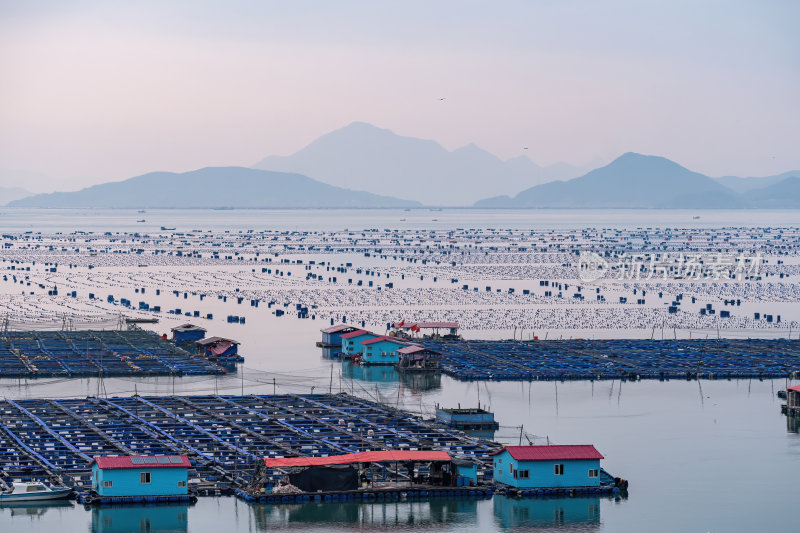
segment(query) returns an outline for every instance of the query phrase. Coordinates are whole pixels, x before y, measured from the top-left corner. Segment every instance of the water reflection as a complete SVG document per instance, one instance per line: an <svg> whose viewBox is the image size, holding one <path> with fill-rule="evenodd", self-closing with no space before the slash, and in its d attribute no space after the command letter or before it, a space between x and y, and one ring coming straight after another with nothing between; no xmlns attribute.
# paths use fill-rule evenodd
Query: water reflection
<svg viewBox="0 0 800 533"><path fill-rule="evenodd" d="M292 527L300 529L314 525L335 525L335 530L361 530L365 528L391 528L406 531L453 529L459 525L474 526L477 522L477 507L480 502L473 500L432 500L428 501L377 503L361 503L349 502L337 504L323 503L309 503L294 505L276 505L262 504L250 506L250 511L258 530Z"/></svg>
<svg viewBox="0 0 800 533"><path fill-rule="evenodd" d="M495 437L496 430L492 429L477 429L473 430L462 430L465 434L485 440L494 441Z"/></svg>
<svg viewBox="0 0 800 533"><path fill-rule="evenodd" d="M322 357L325 359L338 360L336 353L340 352L342 350L339 348L322 348Z"/></svg>
<svg viewBox="0 0 800 533"><path fill-rule="evenodd" d="M399 381L399 372L392 366L383 365L375 366L364 366L352 363L351 361L344 361L342 364L342 377L364 381L382 383L393 383Z"/></svg>
<svg viewBox="0 0 800 533"><path fill-rule="evenodd" d="M420 392L435 390L440 389L442 377L440 372L400 372L400 377L401 383L409 389L413 391Z"/></svg>
<svg viewBox="0 0 800 533"><path fill-rule="evenodd" d="M787 431L794 433L800 433L800 416L787 415Z"/></svg>
<svg viewBox="0 0 800 533"><path fill-rule="evenodd" d="M513 499L497 494L493 499L494 513L498 526L504 529L511 528L523 528L531 530L559 528L563 526L570 531L595 531L599 529L600 523L600 497L552 498L545 499L541 498Z"/></svg>
<svg viewBox="0 0 800 533"><path fill-rule="evenodd" d="M355 364L351 361L342 361L342 376L345 378L376 383L399 383L411 390L417 392L440 389L442 377L440 372L399 372L392 366L387 365L365 366Z"/></svg>
<svg viewBox="0 0 800 533"><path fill-rule="evenodd" d="M188 504L176 505L160 505L152 506L130 505L111 507L96 507L92 509L92 533L188 533Z"/></svg>
<svg viewBox="0 0 800 533"><path fill-rule="evenodd" d="M12 517L21 517L25 516L33 518L42 516L49 510L56 508L69 509L75 507L71 501L59 500L48 502L28 502L6 503L0 505L0 508L7 509Z"/></svg>

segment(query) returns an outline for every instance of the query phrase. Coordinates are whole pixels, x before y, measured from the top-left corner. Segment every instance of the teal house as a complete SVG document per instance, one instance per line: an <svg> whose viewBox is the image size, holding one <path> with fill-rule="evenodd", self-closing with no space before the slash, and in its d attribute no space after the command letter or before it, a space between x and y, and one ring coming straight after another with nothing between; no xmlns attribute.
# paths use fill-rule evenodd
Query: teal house
<svg viewBox="0 0 800 533"><path fill-rule="evenodd" d="M92 489L98 496L107 497L132 496L175 496L188 494L188 470L191 465L186 455L157 455L155 456L111 456L95 457L90 464L92 469Z"/></svg>
<svg viewBox="0 0 800 533"><path fill-rule="evenodd" d="M364 364L369 365L394 365L398 363L400 359L400 355L399 350L408 346L408 342L393 337L380 335L370 339L361 340L362 349L360 357L360 361Z"/></svg>
<svg viewBox="0 0 800 533"><path fill-rule="evenodd" d="M507 446L493 454L494 481L513 487L523 489L532 488L559 488L596 487L600 486L600 461L604 457L591 445L553 445L549 446Z"/></svg>
<svg viewBox="0 0 800 533"><path fill-rule="evenodd" d="M342 334L340 336L342 340L342 354L348 356L361 355L363 350L362 341L374 338L380 336L364 330L360 329L348 333Z"/></svg>

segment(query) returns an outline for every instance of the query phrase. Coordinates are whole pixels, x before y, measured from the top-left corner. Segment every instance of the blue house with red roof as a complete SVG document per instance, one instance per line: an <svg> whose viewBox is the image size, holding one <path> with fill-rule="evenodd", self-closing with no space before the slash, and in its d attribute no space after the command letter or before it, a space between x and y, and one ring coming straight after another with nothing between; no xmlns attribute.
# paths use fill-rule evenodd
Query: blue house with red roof
<svg viewBox="0 0 800 533"><path fill-rule="evenodd" d="M374 338L380 336L365 330L359 329L354 331L340 335L342 342L342 354L347 357L348 356L361 355L363 348L361 342L365 340Z"/></svg>
<svg viewBox="0 0 800 533"><path fill-rule="evenodd" d="M407 341L393 337L381 335L373 338L367 339L361 341L362 349L360 360L363 364L370 365L394 365L398 363L400 359L400 355L399 350L410 345Z"/></svg>
<svg viewBox="0 0 800 533"><path fill-rule="evenodd" d="M188 470L191 466L187 455L157 455L153 456L95 456L90 464L92 471L92 490L100 497L153 496L176 496L188 494Z"/></svg>
<svg viewBox="0 0 800 533"><path fill-rule="evenodd" d="M604 457L591 445L550 445L546 446L507 446L493 454L494 474L494 481L513 487L523 489L534 488L549 488L594 487L600 486L600 461Z"/></svg>

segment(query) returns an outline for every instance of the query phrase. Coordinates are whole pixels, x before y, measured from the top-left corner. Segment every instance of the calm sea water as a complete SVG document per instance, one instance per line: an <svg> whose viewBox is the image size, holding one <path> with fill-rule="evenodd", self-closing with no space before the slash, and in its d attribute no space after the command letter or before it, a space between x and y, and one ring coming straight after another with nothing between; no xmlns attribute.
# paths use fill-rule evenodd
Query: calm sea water
<svg viewBox="0 0 800 533"><path fill-rule="evenodd" d="M751 226L770 227L800 224L800 210L676 210L606 209L590 210L546 209L534 210L444 209L340 209L318 210L296 209L244 209L238 210L162 209L146 210L145 214L132 209L45 209L0 207L0 229L11 232L128 231L151 232L159 230L161 226L175 227L177 231L189 231L193 229L214 230L276 229L281 230L328 230L382 228L418 229L489 228L536 229L598 227L702 227Z"/></svg>
<svg viewBox="0 0 800 533"><path fill-rule="evenodd" d="M776 391L786 385L784 381L739 381L467 383L445 377L400 379L393 369L354 367L330 360L314 345L324 324L308 320L277 319L266 311L244 308L247 326L214 322L214 333L242 340L248 365L243 374L221 378L114 379L103 382L108 395L228 392L244 393L351 391L430 416L434 404L488 405L502 426L494 438L507 443L519 443L520 428L538 443L593 443L605 455L604 468L630 481L629 499L586 498L516 501L498 496L489 501L451 501L285 506L247 505L232 498L202 498L195 506L133 507L88 510L73 504L35 507L0 507L0 531L28 532L77 531L110 532L134 531L245 532L285 529L300 531L492 531L519 530L631 532L650 531L721 531L792 530L796 519L796 486L800 463L800 433L781 413ZM92 211L88 218L85 211L1 210L2 231L49 231L119 231L139 228L136 216L181 229L288 229L398 227L401 221L429 228L433 217L444 227L483 227L676 226L784 225L800 223L799 212L700 212L701 219L692 219L696 212L668 211L545 211L539 212L458 210L430 211L160 211L156 212ZM16 398L53 396L74 397L97 394L96 379L0 382L0 395Z"/></svg>

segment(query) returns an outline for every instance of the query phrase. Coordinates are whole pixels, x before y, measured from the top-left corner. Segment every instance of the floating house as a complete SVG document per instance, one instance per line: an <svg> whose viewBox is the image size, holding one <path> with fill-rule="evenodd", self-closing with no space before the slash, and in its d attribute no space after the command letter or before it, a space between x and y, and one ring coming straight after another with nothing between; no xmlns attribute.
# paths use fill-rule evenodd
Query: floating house
<svg viewBox="0 0 800 533"><path fill-rule="evenodd" d="M408 332L420 332L425 329L427 331L423 335L428 338L434 338L451 339L456 340L461 338L458 333L459 326L457 322L407 322L404 321L392 324L392 328L408 336Z"/></svg>
<svg viewBox="0 0 800 533"><path fill-rule="evenodd" d="M318 343L318 347L339 347L342 343L341 335L358 330L358 328L344 324L341 324L333 326L321 330L322 335L322 339L320 343Z"/></svg>
<svg viewBox="0 0 800 533"><path fill-rule="evenodd" d="M367 485L378 486L385 482L394 484L395 488L399 473L412 484L435 486L451 486L455 484L454 472L463 472L464 479L476 472L474 465L460 462L453 463L449 454L443 451L421 450L380 450L321 457L266 458L257 464L252 489L267 491L274 479L288 477L290 483L305 492L343 492L357 490L371 490ZM464 481L461 486L469 486L471 481Z"/></svg>
<svg viewBox="0 0 800 533"><path fill-rule="evenodd" d="M362 364L369 365L394 365L398 363L400 359L399 350L404 347L408 347L408 342L404 340L384 335L366 339L360 341L362 346L362 351L359 356L359 360Z"/></svg>
<svg viewBox="0 0 800 533"><path fill-rule="evenodd" d="M377 335L362 329L358 329L349 333L341 334L340 336L342 340L341 349L343 356L348 357L352 357L356 355L360 355L363 351L362 341L373 338L378 337Z"/></svg>
<svg viewBox="0 0 800 533"><path fill-rule="evenodd" d="M800 384L792 387L788 387L786 391L786 400L787 398L786 410L789 415L800 415Z"/></svg>
<svg viewBox="0 0 800 533"><path fill-rule="evenodd" d="M495 482L517 488L557 488L600 487L600 461L604 457L591 445L550 445L548 446L507 446L493 454L494 478Z"/></svg>
<svg viewBox="0 0 800 533"><path fill-rule="evenodd" d="M235 340L215 336L202 339L197 341L198 351L199 355L211 358L216 358L233 357L238 356L238 348L239 342Z"/></svg>
<svg viewBox="0 0 800 533"><path fill-rule="evenodd" d="M493 429L499 429L499 424L494 419L494 414L483 409L479 408L440 408L437 404L436 413L436 421L451 427L468 430Z"/></svg>
<svg viewBox="0 0 800 533"><path fill-rule="evenodd" d="M399 371L406 372L422 372L431 371L433 372L441 370L440 366L441 358L441 353L425 347L417 345L410 345L399 349L398 352L400 358L396 366Z"/></svg>
<svg viewBox="0 0 800 533"><path fill-rule="evenodd" d="M207 330L204 328L188 323L181 325L170 329L173 335L172 340L177 344L184 344L199 341L205 337Z"/></svg>
<svg viewBox="0 0 800 533"><path fill-rule="evenodd" d="M99 497L121 497L178 496L188 494L188 470L191 466L188 457L184 455L157 455L155 456L96 456L90 464L92 471L92 489Z"/></svg>

